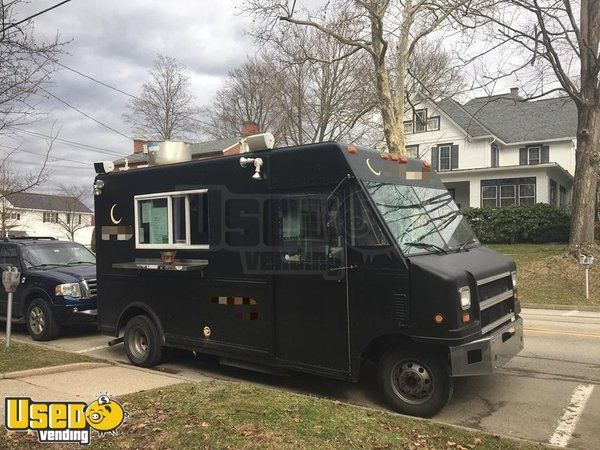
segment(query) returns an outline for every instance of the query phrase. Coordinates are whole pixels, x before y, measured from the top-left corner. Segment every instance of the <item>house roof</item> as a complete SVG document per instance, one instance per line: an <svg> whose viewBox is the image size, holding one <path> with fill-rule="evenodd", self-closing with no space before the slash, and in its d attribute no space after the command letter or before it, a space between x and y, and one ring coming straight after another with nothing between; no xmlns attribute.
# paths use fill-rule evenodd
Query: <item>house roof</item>
<svg viewBox="0 0 600 450"><path fill-rule="evenodd" d="M241 137L232 137L230 138L225 138L209 141L191 144L191 149L192 157L199 155L205 155L222 152L239 143ZM147 163L147 155L144 153L133 153L122 158L120 158L114 161L115 166L123 166L125 163L125 159L127 159L129 164Z"/></svg>
<svg viewBox="0 0 600 450"><path fill-rule="evenodd" d="M16 208L62 212L70 212L91 213L93 212L78 199L74 197L55 195L32 193L27 192L25 193L16 193L8 195L7 198L11 205Z"/></svg>
<svg viewBox="0 0 600 450"><path fill-rule="evenodd" d="M575 103L568 97L552 98L534 101L527 101L516 99L509 95L492 96L475 98L462 105L451 99L444 99L436 104L445 113L459 126L472 137L495 136L505 143L536 142L564 138L575 138L577 127L577 111Z"/></svg>

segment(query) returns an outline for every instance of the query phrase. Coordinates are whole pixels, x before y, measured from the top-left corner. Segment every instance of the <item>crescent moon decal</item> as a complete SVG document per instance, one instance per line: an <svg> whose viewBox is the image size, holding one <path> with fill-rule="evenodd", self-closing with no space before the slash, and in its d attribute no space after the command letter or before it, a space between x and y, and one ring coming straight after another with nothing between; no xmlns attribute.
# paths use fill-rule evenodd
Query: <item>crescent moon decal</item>
<svg viewBox="0 0 600 450"><path fill-rule="evenodd" d="M114 214L114 210L117 205L116 203L111 207L110 212L110 218L113 224L117 225L121 223L122 219L123 218L118 218L120 219L116 220Z"/></svg>
<svg viewBox="0 0 600 450"><path fill-rule="evenodd" d="M381 171L378 172L374 170L370 164L369 159L368 157L366 160L366 163L368 167L371 171L373 173L377 176L379 176L381 175Z"/></svg>

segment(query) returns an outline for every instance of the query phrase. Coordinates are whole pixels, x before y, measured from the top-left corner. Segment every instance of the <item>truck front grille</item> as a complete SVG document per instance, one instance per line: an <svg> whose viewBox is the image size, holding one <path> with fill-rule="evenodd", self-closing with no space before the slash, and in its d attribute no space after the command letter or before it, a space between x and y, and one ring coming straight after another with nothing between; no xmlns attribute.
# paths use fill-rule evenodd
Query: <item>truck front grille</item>
<svg viewBox="0 0 600 450"><path fill-rule="evenodd" d="M482 332L484 334L511 319L514 315L514 294L512 286L512 279L509 272L478 281L478 295L479 301Z"/></svg>
<svg viewBox="0 0 600 450"><path fill-rule="evenodd" d="M91 297L95 297L97 294L97 280L95 279L91 279L93 280L85 280L85 282L87 286L90 298Z"/></svg>

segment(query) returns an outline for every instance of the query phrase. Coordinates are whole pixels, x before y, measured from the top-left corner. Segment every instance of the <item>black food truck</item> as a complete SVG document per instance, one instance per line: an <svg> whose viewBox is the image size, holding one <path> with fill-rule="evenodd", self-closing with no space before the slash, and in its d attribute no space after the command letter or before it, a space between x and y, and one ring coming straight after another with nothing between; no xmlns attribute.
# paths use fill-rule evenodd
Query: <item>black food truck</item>
<svg viewBox="0 0 600 450"><path fill-rule="evenodd" d="M523 331L514 261L481 245L429 162L331 142L245 153L109 173L99 173L94 183L97 245L98 306L100 331L122 340L131 363L144 367L159 363L167 347L216 354L222 363L263 370L308 372L344 380L358 381L365 361L376 362L380 386L392 408L404 414L433 416L450 400L454 377L490 374L523 349Z"/></svg>

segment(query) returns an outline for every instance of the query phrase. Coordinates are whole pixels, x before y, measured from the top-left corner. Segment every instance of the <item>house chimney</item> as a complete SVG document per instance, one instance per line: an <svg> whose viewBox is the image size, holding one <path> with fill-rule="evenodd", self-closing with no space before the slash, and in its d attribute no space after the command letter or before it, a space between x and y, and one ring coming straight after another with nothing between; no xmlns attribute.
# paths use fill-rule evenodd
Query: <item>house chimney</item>
<svg viewBox="0 0 600 450"><path fill-rule="evenodd" d="M134 152L135 154L139 153L143 153L148 141L145 139L140 138L136 138L133 140L134 146Z"/></svg>
<svg viewBox="0 0 600 450"><path fill-rule="evenodd" d="M241 133L242 137L246 137L254 135L259 134L259 128L257 123L252 121L246 121L242 123Z"/></svg>
<svg viewBox="0 0 600 450"><path fill-rule="evenodd" d="M510 93L511 97L515 100L518 100L519 98L519 88L517 87L513 87L511 88L510 89Z"/></svg>

